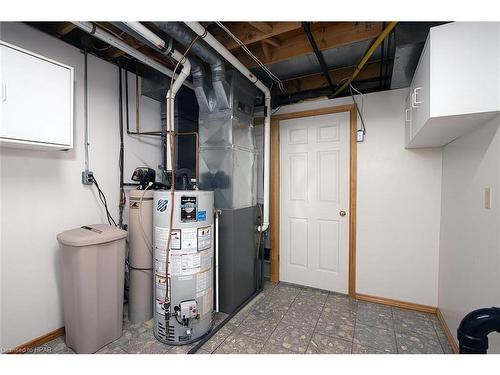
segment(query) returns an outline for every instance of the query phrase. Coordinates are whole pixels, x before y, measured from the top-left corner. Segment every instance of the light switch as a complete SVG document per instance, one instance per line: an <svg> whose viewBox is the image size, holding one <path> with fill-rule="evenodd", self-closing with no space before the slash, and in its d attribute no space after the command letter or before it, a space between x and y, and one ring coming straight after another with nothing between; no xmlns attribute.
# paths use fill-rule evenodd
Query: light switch
<svg viewBox="0 0 500 375"><path fill-rule="evenodd" d="M490 209L492 208L492 202L491 189L490 187L486 187L484 191L484 204L485 208Z"/></svg>

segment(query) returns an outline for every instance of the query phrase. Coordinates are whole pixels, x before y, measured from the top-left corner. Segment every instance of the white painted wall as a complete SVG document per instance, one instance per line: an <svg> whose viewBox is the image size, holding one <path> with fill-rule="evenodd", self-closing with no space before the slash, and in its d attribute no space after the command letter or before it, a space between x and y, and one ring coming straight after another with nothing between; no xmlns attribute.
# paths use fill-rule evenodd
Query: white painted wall
<svg viewBox="0 0 500 375"><path fill-rule="evenodd" d="M83 135L83 56L80 51L59 40L20 23L0 23L0 38L11 43L75 67L75 94L74 149L67 152L47 152L2 148L0 154L1 264L1 335L0 350L5 351L63 326L61 297L61 281L58 245L56 239L57 233L80 225L106 222L104 211L97 197L95 187L81 185L81 172L84 166ZM89 87L90 165L107 197L111 213L116 219L118 215L119 183L118 154L119 150L118 67L89 55ZM147 165L156 169L161 160L159 141L153 138L137 140L126 136L125 179L129 178L135 165ZM135 108L134 78L130 76L130 104ZM131 122L136 111L131 110ZM31 109L26 102L26 111ZM36 112L32 119L36 122ZM156 118L156 113L148 117Z"/></svg>
<svg viewBox="0 0 500 375"><path fill-rule="evenodd" d="M358 144L357 261L357 292L415 303L436 306L437 300L438 266L442 153L441 149L404 150L404 124L403 111L407 88L365 95L363 117L367 128L366 141ZM282 107L275 114L279 114L352 103L350 97L340 99L313 101Z"/></svg>
<svg viewBox="0 0 500 375"><path fill-rule="evenodd" d="M474 131L456 140L444 147L443 154L443 172L441 229L439 271L439 307L443 314L449 328L456 338L456 330L461 320L468 312L483 307L500 306L500 116ZM489 338L489 353L500 353L500 334L492 333ZM491 187L493 195L491 210L484 208L484 187Z"/></svg>

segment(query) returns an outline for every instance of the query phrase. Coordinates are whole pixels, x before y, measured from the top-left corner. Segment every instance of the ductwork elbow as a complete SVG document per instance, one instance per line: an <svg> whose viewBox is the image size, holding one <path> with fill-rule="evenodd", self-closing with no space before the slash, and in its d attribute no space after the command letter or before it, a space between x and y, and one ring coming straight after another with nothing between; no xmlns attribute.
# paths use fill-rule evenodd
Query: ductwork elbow
<svg viewBox="0 0 500 375"><path fill-rule="evenodd" d="M196 98L201 111L210 111L209 93L209 89L206 84L206 75L205 70L202 64L198 59L194 57L190 57L191 65L191 72L193 79L193 85Z"/></svg>
<svg viewBox="0 0 500 375"><path fill-rule="evenodd" d="M486 354L488 347L488 334L495 331L500 333L500 308L494 307L489 308L484 308L473 311L465 316L461 322L457 330L457 336L460 348L460 353L479 354Z"/></svg>
<svg viewBox="0 0 500 375"><path fill-rule="evenodd" d="M219 108L230 108L230 87L226 80L226 71L224 61L220 55L216 52L201 39L195 42L191 47L190 52L202 60L209 64L211 71L213 88L218 105ZM180 22L157 22L156 25L163 31L176 40L185 47L189 46L194 38L193 33L189 30Z"/></svg>

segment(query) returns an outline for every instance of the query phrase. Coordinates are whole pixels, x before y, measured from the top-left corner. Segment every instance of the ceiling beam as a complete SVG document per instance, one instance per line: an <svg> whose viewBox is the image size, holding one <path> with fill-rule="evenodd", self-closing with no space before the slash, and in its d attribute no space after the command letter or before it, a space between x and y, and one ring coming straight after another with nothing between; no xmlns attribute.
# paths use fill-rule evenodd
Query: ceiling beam
<svg viewBox="0 0 500 375"><path fill-rule="evenodd" d="M316 74L299 77L283 81L283 84L287 94L290 94L303 91L312 90L329 87L329 84L323 73ZM358 76L357 80L364 80L379 77L381 62L378 60L373 62L367 63ZM349 78L355 70L356 66L348 67L330 70L328 72L331 79L336 85L345 78ZM273 94L283 94L276 86L273 90Z"/></svg>
<svg viewBox="0 0 500 375"><path fill-rule="evenodd" d="M261 42L268 44L274 47L280 47L282 43L279 39L272 37L271 38L263 39Z"/></svg>
<svg viewBox="0 0 500 375"><path fill-rule="evenodd" d="M270 59L272 58L272 54L270 46L263 41L261 41L261 44L264 55L267 58L265 59Z"/></svg>
<svg viewBox="0 0 500 375"><path fill-rule="evenodd" d="M264 22L248 22L249 24L255 28L263 33L267 34L272 33L273 29L273 27L270 23Z"/></svg>
<svg viewBox="0 0 500 375"><path fill-rule="evenodd" d="M382 22L335 22L330 24L319 27L311 26L311 31L315 39L320 50L324 50L343 46L358 42L375 38L379 35L382 30ZM308 54L313 53L313 50L306 35L302 33L282 41L280 48L274 49L271 59L266 59L262 52L261 48L250 48L253 54L266 65L290 59L296 57ZM236 53L236 57L249 68L258 66L245 52Z"/></svg>
<svg viewBox="0 0 500 375"><path fill-rule="evenodd" d="M56 29L56 33L60 36L64 36L74 30L76 27L77 26L70 22L64 22Z"/></svg>
<svg viewBox="0 0 500 375"><path fill-rule="evenodd" d="M296 30L301 28L301 22L272 22L266 23L272 28L268 33L257 29L249 23L245 22L241 22L237 23L224 25L239 39L246 45L258 42L291 31ZM228 34L219 28L212 33L227 49L232 50L240 47L238 43L231 38Z"/></svg>

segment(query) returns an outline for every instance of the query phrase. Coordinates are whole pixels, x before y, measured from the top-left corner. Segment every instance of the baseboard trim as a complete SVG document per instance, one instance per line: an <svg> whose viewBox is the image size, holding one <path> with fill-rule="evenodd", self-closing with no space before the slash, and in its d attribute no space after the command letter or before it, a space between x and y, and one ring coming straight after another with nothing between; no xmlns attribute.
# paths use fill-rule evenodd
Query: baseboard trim
<svg viewBox="0 0 500 375"><path fill-rule="evenodd" d="M7 352L7 354L23 354L28 352L29 350L53 340L63 335L64 335L65 329L66 328L62 327L57 329L35 339L26 343L20 345L12 350Z"/></svg>
<svg viewBox="0 0 500 375"><path fill-rule="evenodd" d="M459 347L447 324L441 311L439 308L437 308L436 315L442 326L449 343L452 349L455 354L459 354Z"/></svg>
<svg viewBox="0 0 500 375"><path fill-rule="evenodd" d="M402 301L381 297L363 294L356 293L356 299L363 301L376 303L396 307L403 308L416 311L429 313L433 314L437 314L437 307L425 305Z"/></svg>

